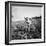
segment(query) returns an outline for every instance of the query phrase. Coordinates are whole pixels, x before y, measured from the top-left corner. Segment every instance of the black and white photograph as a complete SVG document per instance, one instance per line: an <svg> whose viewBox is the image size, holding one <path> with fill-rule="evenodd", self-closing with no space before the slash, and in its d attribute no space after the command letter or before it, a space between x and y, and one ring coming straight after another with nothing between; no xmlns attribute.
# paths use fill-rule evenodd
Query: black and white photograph
<svg viewBox="0 0 46 46"><path fill-rule="evenodd" d="M7 2L6 5L6 33L5 31L6 35L6 42L10 43L8 44L21 43L29 43L27 42L32 43L36 43L34 42L38 43L36 42L40 43L38 42L44 42L44 32L45 34L44 27L44 16L45 18L44 11L44 3L33 3L29 2L31 3L25 2Z"/></svg>

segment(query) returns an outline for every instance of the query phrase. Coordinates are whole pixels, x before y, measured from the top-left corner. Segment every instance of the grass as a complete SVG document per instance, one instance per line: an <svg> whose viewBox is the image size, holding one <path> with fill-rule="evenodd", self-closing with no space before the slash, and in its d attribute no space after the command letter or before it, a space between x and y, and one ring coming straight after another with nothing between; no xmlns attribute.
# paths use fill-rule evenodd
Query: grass
<svg viewBox="0 0 46 46"><path fill-rule="evenodd" d="M22 39L40 39L41 37L41 17L33 17L32 20L33 21L31 25L30 26L30 30L29 28L25 22L23 21L18 22L14 23L14 27L15 27L18 29L14 29L12 26L11 30L12 28L12 38L10 39L17 39L15 40ZM17 23L19 24L16 24Z"/></svg>

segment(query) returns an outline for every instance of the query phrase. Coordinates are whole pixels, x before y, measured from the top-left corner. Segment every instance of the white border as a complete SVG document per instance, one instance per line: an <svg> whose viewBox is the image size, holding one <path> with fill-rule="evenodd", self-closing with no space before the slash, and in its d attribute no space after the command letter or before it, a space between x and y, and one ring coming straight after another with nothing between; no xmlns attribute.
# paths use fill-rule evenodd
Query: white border
<svg viewBox="0 0 46 46"><path fill-rule="evenodd" d="M9 42L10 40L10 1L9 3Z"/></svg>
<svg viewBox="0 0 46 46"><path fill-rule="evenodd" d="M10 2L9 4L9 43L20 43L31 42L39 42L44 41L44 5L41 9L42 19L42 24L41 22L42 26L42 31L41 29L42 33L41 36L42 34L42 38L40 39L30 39L26 40L28 39L24 40L11 40L10 42Z"/></svg>

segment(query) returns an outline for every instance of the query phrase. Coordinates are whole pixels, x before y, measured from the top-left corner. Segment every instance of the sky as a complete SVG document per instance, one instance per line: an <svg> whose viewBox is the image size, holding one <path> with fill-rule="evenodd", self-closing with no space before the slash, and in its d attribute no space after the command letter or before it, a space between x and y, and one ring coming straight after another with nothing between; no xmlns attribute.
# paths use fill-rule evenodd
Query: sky
<svg viewBox="0 0 46 46"><path fill-rule="evenodd" d="M12 14L13 18L12 16L12 21L15 21L24 20L24 17L28 17L31 18L36 16L40 16L41 14L41 7L32 7L20 6L12 6Z"/></svg>

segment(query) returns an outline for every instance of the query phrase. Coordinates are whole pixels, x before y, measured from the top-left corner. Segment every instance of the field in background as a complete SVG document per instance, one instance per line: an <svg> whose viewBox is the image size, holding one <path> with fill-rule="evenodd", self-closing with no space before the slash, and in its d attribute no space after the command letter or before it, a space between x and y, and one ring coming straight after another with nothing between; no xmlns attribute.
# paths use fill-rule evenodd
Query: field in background
<svg viewBox="0 0 46 46"><path fill-rule="evenodd" d="M30 24L30 30L28 30L29 28L25 22L24 20L13 22L12 23L11 34L11 38L12 40L17 39L17 40L20 39L37 39L41 38L41 16L39 17L32 17L32 24ZM30 21L31 21L31 20L30 19ZM34 30L34 28L35 28L35 29Z"/></svg>

